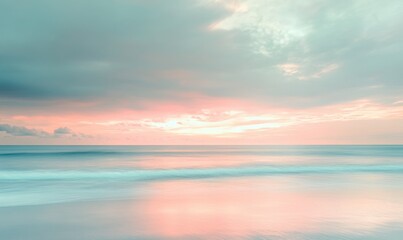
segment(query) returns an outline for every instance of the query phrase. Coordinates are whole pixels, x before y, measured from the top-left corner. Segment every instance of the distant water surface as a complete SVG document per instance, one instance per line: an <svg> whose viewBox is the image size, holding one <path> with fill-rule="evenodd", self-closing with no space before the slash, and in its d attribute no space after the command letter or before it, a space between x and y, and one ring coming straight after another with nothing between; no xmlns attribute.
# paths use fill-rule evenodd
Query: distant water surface
<svg viewBox="0 0 403 240"><path fill-rule="evenodd" d="M378 146L0 146L0 239L60 240L81 239L111 240L150 239L296 239L307 240L326 239L380 239L401 240L403 235L403 146L396 145Z"/></svg>

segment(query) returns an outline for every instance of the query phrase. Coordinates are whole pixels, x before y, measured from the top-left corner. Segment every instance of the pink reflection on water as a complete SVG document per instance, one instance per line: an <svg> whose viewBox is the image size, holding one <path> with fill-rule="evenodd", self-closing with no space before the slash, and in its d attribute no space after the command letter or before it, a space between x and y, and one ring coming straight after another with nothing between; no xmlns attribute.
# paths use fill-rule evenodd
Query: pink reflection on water
<svg viewBox="0 0 403 240"><path fill-rule="evenodd" d="M148 229L154 234L166 237L196 236L249 236L254 234L271 235L286 235L292 233L301 233L314 232L326 229L330 231L348 231L361 230L370 231L390 222L398 222L403 223L403 207L396 203L388 202L387 198L376 197L379 192L375 191L353 192L355 191L334 192L320 191L313 189L300 189L294 186L301 186L297 180L286 180L282 178L272 178L270 179L228 180L218 181L175 181L155 183L151 187L155 193L141 207L144 212L145 223Z"/></svg>

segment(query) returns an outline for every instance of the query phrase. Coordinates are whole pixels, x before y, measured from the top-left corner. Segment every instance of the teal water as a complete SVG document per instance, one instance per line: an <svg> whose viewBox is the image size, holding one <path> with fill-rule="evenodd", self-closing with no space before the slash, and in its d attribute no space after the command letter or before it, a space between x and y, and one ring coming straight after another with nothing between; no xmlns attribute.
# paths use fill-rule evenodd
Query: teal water
<svg viewBox="0 0 403 240"><path fill-rule="evenodd" d="M388 146L0 146L0 239L155 239L401 239L403 232L403 146L392 145Z"/></svg>

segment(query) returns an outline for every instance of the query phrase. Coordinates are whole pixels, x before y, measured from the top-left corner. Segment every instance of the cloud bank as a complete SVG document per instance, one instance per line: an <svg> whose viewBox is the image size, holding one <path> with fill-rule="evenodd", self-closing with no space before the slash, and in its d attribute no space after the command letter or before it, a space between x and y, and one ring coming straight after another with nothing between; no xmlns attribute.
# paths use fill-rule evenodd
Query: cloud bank
<svg viewBox="0 0 403 240"><path fill-rule="evenodd" d="M403 8L401 1L325 1L309 0L296 4L292 1L268 1L256 0L234 1L177 1L173 4L166 1L61 1L39 0L34 3L30 1L2 1L0 8L1 35L0 44L0 103L4 106L23 109L34 106L56 110L58 106L72 104L75 109L127 107L136 109L144 107L144 101L193 101L187 93L196 93L204 97L228 97L252 100L292 107L308 107L372 97L381 101L394 101L398 92L402 90L401 67L403 44L403 34L399 31L403 18L399 13ZM380 86L375 91L371 86Z"/></svg>
<svg viewBox="0 0 403 240"><path fill-rule="evenodd" d="M47 137L51 136L49 133L41 130L33 129L20 126L15 126L7 124L0 124L0 132L4 132L13 136L28 136L43 137Z"/></svg>
<svg viewBox="0 0 403 240"><path fill-rule="evenodd" d="M170 118L178 116L192 116L205 109L221 112L242 111L246 115L270 116L275 109L281 109L291 116L304 112L308 115L315 115L316 109L332 109L365 100L388 109L402 101L403 51L403 3L399 0L384 1L372 0L332 1L310 0L296 2L291 0L181 0L167 1L119 0L115 1L103 0L52 0L22 1L2 0L0 4L0 118L3 131L11 135L26 134L39 137L77 135L69 129L87 133L84 122L143 121L138 127L163 132ZM95 125L88 133L119 134L113 129L94 129L102 125ZM199 126L182 126L172 133L195 131ZM16 126L31 126L46 129L56 129L53 133ZM229 123L225 127L234 130L238 128ZM287 118L276 124L286 126ZM127 139L122 129L122 139ZM390 115L381 119L390 120Z"/></svg>
<svg viewBox="0 0 403 240"><path fill-rule="evenodd" d="M22 126L18 126L7 124L0 124L0 132L3 132L11 136L22 137L36 137L43 138L64 137L83 137L87 135L74 133L72 130L66 127L61 127L54 130L53 133L33 128L29 128Z"/></svg>

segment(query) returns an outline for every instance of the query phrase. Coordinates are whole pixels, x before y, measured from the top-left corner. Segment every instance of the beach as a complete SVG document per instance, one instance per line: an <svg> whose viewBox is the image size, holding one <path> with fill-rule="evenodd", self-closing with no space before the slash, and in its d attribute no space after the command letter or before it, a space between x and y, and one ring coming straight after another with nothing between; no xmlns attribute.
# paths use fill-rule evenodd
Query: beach
<svg viewBox="0 0 403 240"><path fill-rule="evenodd" d="M342 239L401 239L403 232L403 146L334 146L76 146L0 146L0 235L2 239L30 239L35 240L66 239L98 239L103 240L122 239Z"/></svg>

